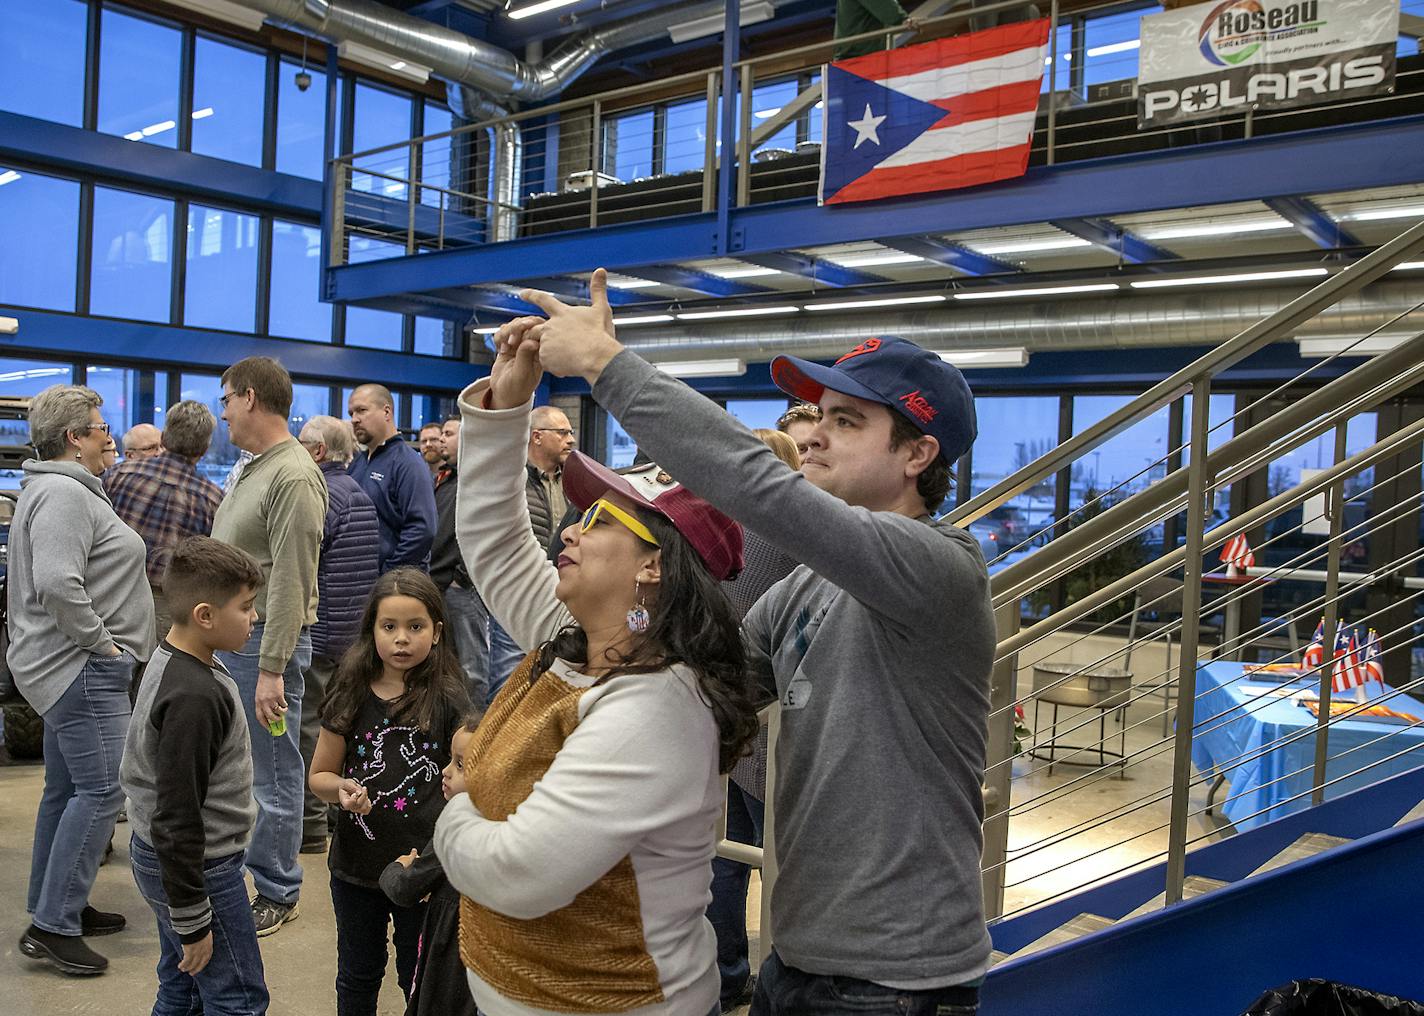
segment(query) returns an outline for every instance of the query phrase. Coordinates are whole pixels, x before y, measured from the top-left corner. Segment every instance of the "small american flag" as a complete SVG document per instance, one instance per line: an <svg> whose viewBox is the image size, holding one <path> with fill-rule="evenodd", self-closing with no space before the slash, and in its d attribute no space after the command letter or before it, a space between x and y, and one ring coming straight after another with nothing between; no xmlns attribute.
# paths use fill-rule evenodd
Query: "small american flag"
<svg viewBox="0 0 1424 1016"><path fill-rule="evenodd" d="M1382 663L1380 659L1380 641L1375 629L1369 629L1364 654L1364 669L1369 680L1382 683L1384 679Z"/></svg>

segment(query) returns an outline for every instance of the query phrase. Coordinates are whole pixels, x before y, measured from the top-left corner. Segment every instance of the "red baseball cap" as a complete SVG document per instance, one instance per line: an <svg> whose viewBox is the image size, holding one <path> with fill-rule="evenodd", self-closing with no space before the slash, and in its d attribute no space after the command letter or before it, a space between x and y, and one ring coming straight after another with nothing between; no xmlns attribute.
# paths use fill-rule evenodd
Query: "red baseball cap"
<svg viewBox="0 0 1424 1016"><path fill-rule="evenodd" d="M735 578L743 568L743 531L739 524L673 480L671 476L655 464L621 473L617 473L583 453L575 451L567 458L562 471L562 483L568 499L580 510L585 510L606 493L614 492L667 519L690 544L714 578L725 581Z"/></svg>

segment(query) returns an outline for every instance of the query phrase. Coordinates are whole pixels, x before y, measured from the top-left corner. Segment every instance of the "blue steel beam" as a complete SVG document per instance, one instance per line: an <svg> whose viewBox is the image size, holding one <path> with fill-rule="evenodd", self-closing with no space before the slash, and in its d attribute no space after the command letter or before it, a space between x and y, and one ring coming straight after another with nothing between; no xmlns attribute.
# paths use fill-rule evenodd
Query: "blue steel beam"
<svg viewBox="0 0 1424 1016"><path fill-rule="evenodd" d="M525 280L518 284L529 288L541 290L562 297L585 303L590 299L587 279L580 280L574 279L545 277ZM642 301L632 292L609 287L607 293L608 301L614 307L631 305Z"/></svg>
<svg viewBox="0 0 1424 1016"><path fill-rule="evenodd" d="M1015 264L976 252L960 245L946 243L927 237L901 237L891 240L884 241L884 245L908 254L912 254L950 267L964 274L976 276L1021 272L1021 268Z"/></svg>
<svg viewBox="0 0 1424 1016"><path fill-rule="evenodd" d="M769 292L767 288L726 279L704 272L668 264L641 265L628 273L637 277L687 289L709 296L722 297L735 297L755 295ZM585 270L589 271L600 265L594 265Z"/></svg>
<svg viewBox="0 0 1424 1016"><path fill-rule="evenodd" d="M476 365L454 360L362 348L97 318L0 306L0 314L18 319L19 331L0 340L0 348L6 355L33 353L81 360L107 356L174 369L220 372L241 358L263 354L279 359L295 377L359 383L378 377L390 385L425 390L456 391L488 372Z"/></svg>
<svg viewBox="0 0 1424 1016"><path fill-rule="evenodd" d="M1052 220L1051 225L1080 238L1107 252L1118 256L1128 263L1146 263L1177 259L1178 255L1148 242L1104 218L1066 218Z"/></svg>
<svg viewBox="0 0 1424 1016"><path fill-rule="evenodd" d="M198 199L210 198L226 206L236 205L315 221L322 212L322 182L124 139L0 110L0 160L16 159L74 174L84 179L131 185L171 193L177 191Z"/></svg>
<svg viewBox="0 0 1424 1016"><path fill-rule="evenodd" d="M817 259L794 253L771 252L742 256L738 259L758 266L777 270L806 278L818 283L834 287L849 287L881 284L887 281L884 277L857 269L844 267L823 259Z"/></svg>
<svg viewBox="0 0 1424 1016"><path fill-rule="evenodd" d="M1424 116L1409 117L1040 167L1014 181L933 196L822 208L813 200L749 206L732 210L731 227L742 239L733 256L858 241L888 242L903 237L1083 217L1091 218L1272 197L1417 183L1424 156ZM512 263L525 275L579 274L599 266L649 277L647 265L712 257L716 243L716 218L709 213L528 238L504 243L346 267L333 271L336 299L345 301L506 279Z"/></svg>
<svg viewBox="0 0 1424 1016"><path fill-rule="evenodd" d="M1360 241L1344 227L1339 224L1309 199L1298 196L1266 198L1264 203L1274 211L1292 223L1297 230L1321 248L1330 249L1360 245Z"/></svg>

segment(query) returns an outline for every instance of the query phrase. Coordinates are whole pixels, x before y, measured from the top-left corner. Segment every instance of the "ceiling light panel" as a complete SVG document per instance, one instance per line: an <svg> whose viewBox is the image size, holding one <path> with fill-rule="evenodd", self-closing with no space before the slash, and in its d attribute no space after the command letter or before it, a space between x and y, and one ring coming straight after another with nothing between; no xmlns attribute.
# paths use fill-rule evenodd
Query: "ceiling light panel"
<svg viewBox="0 0 1424 1016"><path fill-rule="evenodd" d="M680 312L675 315L678 321L710 320L728 318L782 315L799 312L800 307L787 305L781 306L762 306L702 311Z"/></svg>
<svg viewBox="0 0 1424 1016"><path fill-rule="evenodd" d="M969 290L953 293L955 300L1007 299L1095 292L1103 292L1118 291L1121 287L1116 283L1095 283L1089 284L1025 288L988 288Z"/></svg>
<svg viewBox="0 0 1424 1016"><path fill-rule="evenodd" d="M924 295L909 295L894 297L834 300L821 301L805 304L804 309L811 311L819 311L857 309L894 306L939 303L945 302L947 298L941 294L926 294Z"/></svg>
<svg viewBox="0 0 1424 1016"><path fill-rule="evenodd" d="M1148 289L1238 283L1258 281L1275 281L1321 277L1330 274L1326 268L1304 269L1240 273L1181 278L1166 278L1134 281L1130 284L1133 289Z"/></svg>

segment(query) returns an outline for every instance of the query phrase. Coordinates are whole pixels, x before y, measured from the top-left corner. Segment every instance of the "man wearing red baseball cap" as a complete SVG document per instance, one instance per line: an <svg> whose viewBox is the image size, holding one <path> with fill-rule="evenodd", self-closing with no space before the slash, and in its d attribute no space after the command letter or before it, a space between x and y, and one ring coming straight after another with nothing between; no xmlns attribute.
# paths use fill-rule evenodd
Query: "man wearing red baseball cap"
<svg viewBox="0 0 1424 1016"><path fill-rule="evenodd" d="M785 356L772 362L772 376L787 393L819 405L824 417L811 437L802 474L785 467L757 438L710 401L645 362L616 342L602 269L591 280L592 307L569 307L544 292L523 293L548 314L548 320L522 319L505 329L512 340L538 342L542 365L553 374L584 376L596 398L650 456L685 486L804 564L760 599L743 622L756 677L779 696L782 711L773 816L779 875L772 896L772 953L763 965L752 1008L754 1016L811 1012L973 1013L989 958L979 871L989 682L995 642L986 568L974 537L932 517L949 488L949 466L967 450L977 434L972 396L959 371L912 343L893 337L869 338L829 366Z"/></svg>

